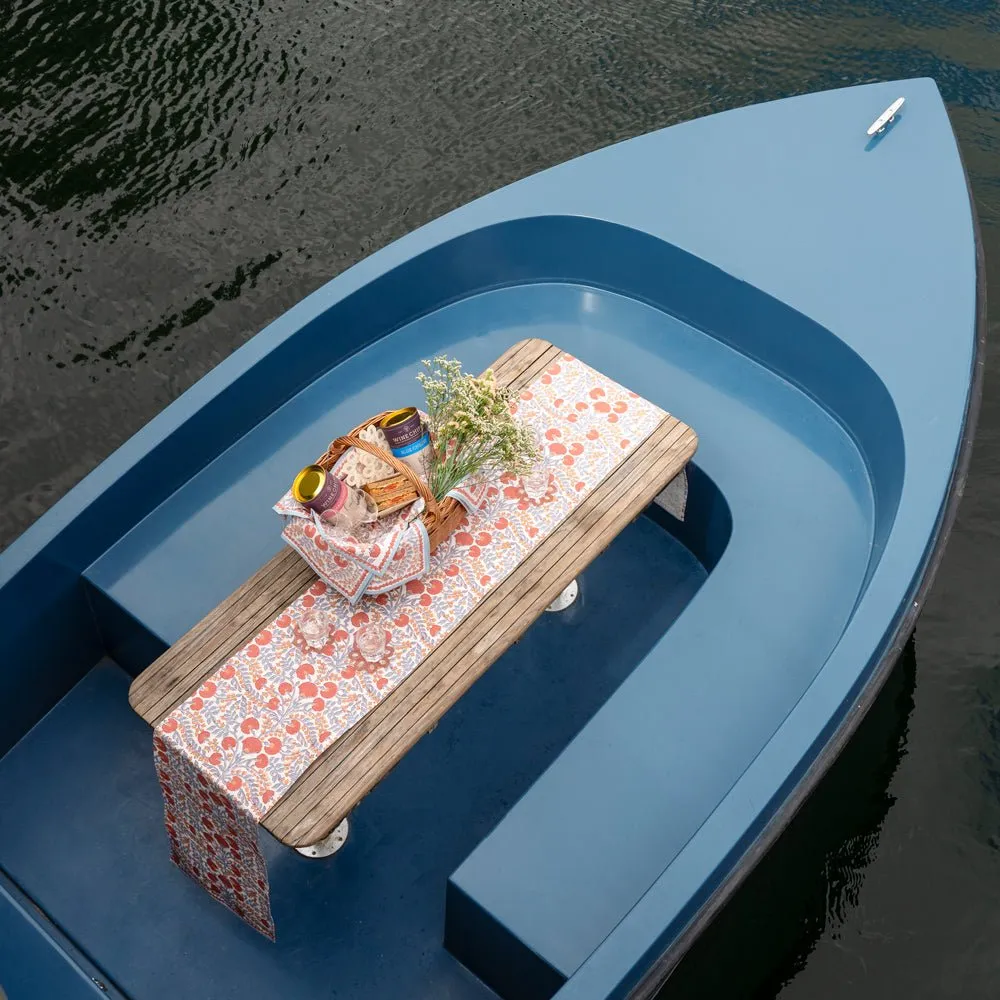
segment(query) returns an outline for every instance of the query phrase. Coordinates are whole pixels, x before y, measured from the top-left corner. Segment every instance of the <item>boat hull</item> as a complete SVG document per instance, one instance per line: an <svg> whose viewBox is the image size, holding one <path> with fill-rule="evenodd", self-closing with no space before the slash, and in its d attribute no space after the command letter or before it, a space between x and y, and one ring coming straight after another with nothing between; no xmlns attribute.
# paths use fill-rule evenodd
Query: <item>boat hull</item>
<svg viewBox="0 0 1000 1000"><path fill-rule="evenodd" d="M0 790L17 808L0 816L0 867L6 880L64 930L69 964L92 963L110 990L148 1000L178 989L205 997L264 986L290 996L338 988L347 995L486 996L589 998L650 994L796 810L863 715L910 630L939 559L964 482L982 368L983 308L974 214L946 111L932 81L915 80L828 92L713 116L604 149L496 192L405 237L328 283L232 355L91 474L0 557L0 614L8 627L0 676ZM269 846L277 921L291 930L275 947L255 939L168 865L146 727L127 710L127 682L274 553L281 543L268 508L294 470L341 430L407 393L420 358L444 349L475 369L528 335L555 342L695 427L701 441L684 523L653 507L595 563L574 609L536 624L358 809L346 849L318 864ZM884 134L869 141L865 127L899 95L907 105ZM0 964L41 960L0 950Z"/></svg>

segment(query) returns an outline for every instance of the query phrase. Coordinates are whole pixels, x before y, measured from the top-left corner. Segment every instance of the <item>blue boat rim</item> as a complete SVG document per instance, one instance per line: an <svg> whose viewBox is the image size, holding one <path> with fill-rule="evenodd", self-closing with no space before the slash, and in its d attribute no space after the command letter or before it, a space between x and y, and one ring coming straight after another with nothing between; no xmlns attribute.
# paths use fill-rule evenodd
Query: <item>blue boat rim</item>
<svg viewBox="0 0 1000 1000"><path fill-rule="evenodd" d="M967 168L963 163L975 234L976 270L976 324L975 349L970 374L970 391L966 408L961 443L952 472L946 501L920 578L905 613L901 615L871 671L869 680L859 680L857 699L852 708L826 738L817 757L779 806L766 826L747 847L727 880L716 889L677 938L653 963L628 994L629 1000L652 1000L694 942L739 889L756 866L780 837L849 741L877 697L914 630L920 611L936 577L964 494L982 399L987 335L987 304L985 262L980 229Z"/></svg>

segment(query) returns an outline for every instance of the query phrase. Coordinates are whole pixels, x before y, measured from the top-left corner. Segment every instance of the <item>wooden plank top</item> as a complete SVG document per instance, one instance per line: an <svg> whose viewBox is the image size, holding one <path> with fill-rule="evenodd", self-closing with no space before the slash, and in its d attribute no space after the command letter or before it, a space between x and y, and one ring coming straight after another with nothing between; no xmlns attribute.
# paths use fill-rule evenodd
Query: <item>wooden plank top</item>
<svg viewBox="0 0 1000 1000"><path fill-rule="evenodd" d="M461 623L436 646L419 667L358 723L326 749L261 821L263 826L290 847L320 842L434 725L484 671L525 632L546 607L682 469L698 447L694 430L667 414L651 435L620 463L509 576L493 588ZM154 727L316 580L315 574L292 549L286 547L138 676L130 687L129 700L135 711ZM493 366L498 381L517 390L529 384L563 352L545 341L534 339L514 344Z"/></svg>

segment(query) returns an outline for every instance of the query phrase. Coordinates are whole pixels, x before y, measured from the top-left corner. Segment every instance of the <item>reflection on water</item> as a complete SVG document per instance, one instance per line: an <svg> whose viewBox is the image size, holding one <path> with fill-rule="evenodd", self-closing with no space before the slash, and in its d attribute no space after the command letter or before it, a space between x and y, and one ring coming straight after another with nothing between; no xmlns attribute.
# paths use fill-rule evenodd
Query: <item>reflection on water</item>
<svg viewBox="0 0 1000 1000"><path fill-rule="evenodd" d="M11 0L0 24L0 546L6 545L65 490L190 384L277 315L341 269L432 217L525 174L610 142L702 114L810 90L899 76L934 75L946 96L972 181L994 290L1000 261L1000 5L988 0L615 0L518 0L142 0L85 4L56 0ZM995 997L1000 976L1000 667L1000 536L1000 387L988 362L981 427L958 527L917 631L916 657L897 669L870 722L769 860L682 967L669 988L679 996L886 997Z"/></svg>

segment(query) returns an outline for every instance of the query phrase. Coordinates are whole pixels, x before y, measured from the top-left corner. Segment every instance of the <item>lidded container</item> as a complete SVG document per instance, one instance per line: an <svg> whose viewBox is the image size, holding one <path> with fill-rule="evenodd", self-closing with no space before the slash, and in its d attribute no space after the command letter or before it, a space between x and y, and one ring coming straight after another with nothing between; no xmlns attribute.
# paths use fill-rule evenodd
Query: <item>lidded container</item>
<svg viewBox="0 0 1000 1000"><path fill-rule="evenodd" d="M374 503L363 491L354 489L337 476L318 465L308 465L300 471L293 482L292 495L297 502L316 512L326 521L336 526L350 530L376 519L377 513Z"/></svg>

